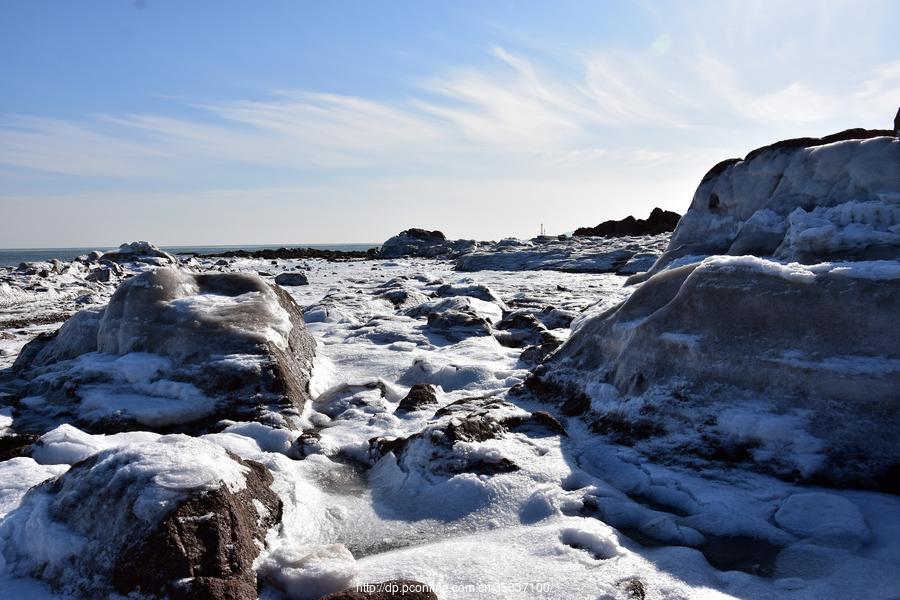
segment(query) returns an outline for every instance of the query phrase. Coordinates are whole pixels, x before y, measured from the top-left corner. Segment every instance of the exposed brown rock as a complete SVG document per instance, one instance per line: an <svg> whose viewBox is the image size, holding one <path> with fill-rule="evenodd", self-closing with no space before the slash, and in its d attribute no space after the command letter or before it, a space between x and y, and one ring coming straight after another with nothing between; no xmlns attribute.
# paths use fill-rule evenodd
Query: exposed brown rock
<svg viewBox="0 0 900 600"><path fill-rule="evenodd" d="M136 540L120 554L113 569L111 580L116 590L125 595L136 592L179 599L204 600L256 600L256 575L251 565L259 552L258 542L262 542L268 528L280 521L283 504L270 487L272 476L262 464L231 457L249 467L245 488L234 493L224 487L192 496L164 519L146 538ZM255 507L254 499L264 507L262 516Z"/></svg>
<svg viewBox="0 0 900 600"><path fill-rule="evenodd" d="M436 390L431 384L414 384L409 392L400 402L397 409L399 411L411 411L418 410L429 405L437 404Z"/></svg>

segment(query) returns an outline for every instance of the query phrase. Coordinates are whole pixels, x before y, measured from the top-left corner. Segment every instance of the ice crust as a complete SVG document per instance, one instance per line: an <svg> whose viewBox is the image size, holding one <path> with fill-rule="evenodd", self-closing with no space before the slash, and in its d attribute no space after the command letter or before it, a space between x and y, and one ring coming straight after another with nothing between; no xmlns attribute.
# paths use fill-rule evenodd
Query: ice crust
<svg viewBox="0 0 900 600"><path fill-rule="evenodd" d="M639 582L647 598L889 598L900 586L900 503L895 495L795 484L734 463L676 460L675 444L648 459L640 445L624 445L591 431L589 421L561 414L554 405L508 394L508 388L526 380L532 365L521 362L522 348L501 345L496 324L512 310L531 310L557 336L568 338L567 319L575 316L573 332L590 330L598 317L628 298L652 305L653 288L622 287L624 276L540 271L458 273L451 261L403 258L389 261L330 263L324 261L232 259L226 267L210 259L196 260L191 268L255 273L303 270L311 284L290 289L318 346L308 402L298 420L301 430L235 418L168 454L164 437L147 430L95 435L66 423L43 434L27 456L0 462L0 503L8 513L0 522L0 586L9 598L55 598L84 584L64 569L74 560L103 561L100 548L71 555L86 543L79 531L110 530L110 548L124 531L109 518L126 510L85 505L65 523L48 517L53 505L52 479L82 459L97 460L110 469L78 482L103 494L123 465L122 481L140 497L154 498L140 513L158 519L159 502L218 480L240 485L243 475L224 450L264 464L274 476L273 488L285 504L281 525L270 530L256 565L263 599L310 598L360 583L408 577L431 585L442 599L483 597L502 598L628 598ZM808 430L810 411L771 406L759 395L730 395L728 410L716 410L720 440L758 439L759 460L813 466L822 457L823 439ZM892 260L808 265L740 257L722 257L689 268L722 278L764 277L776 289L805 289L824 279L836 286L875 286L898 277ZM160 382L176 357L147 352L110 356L93 353L66 360L73 374L112 373L117 384L149 399L164 388L171 398L182 397ZM703 410L667 413L678 401L664 395L626 398L609 382L592 380L588 386L590 411L620 409L638 417L661 409L672 428L704 418ZM884 357L790 352L772 355L777 368L873 377L891 365ZM464 326L453 340L428 325L429 313L468 309L488 322L490 335L470 335ZM447 432L475 412L507 424L490 438L448 441ZM658 342L673 356L703 349L706 338L689 328L662 328ZM415 382L435 384L437 403L425 410L398 412L396 407ZM262 369L257 356L235 353L212 359L252 373ZM551 411L566 430L565 437L528 419L536 411ZM444 284L460 292L489 289L500 301L464 295L441 298L431 296ZM402 450L373 452L372 439L398 440L418 435ZM623 324L622 333L639 331L641 318L636 310ZM36 582L35 574L64 582L54 591ZM407 292L396 304L383 296L392 289ZM728 554L734 549L758 549L747 559ZM674 294L685 283L671 280ZM27 487L51 479L26 495Z"/></svg>

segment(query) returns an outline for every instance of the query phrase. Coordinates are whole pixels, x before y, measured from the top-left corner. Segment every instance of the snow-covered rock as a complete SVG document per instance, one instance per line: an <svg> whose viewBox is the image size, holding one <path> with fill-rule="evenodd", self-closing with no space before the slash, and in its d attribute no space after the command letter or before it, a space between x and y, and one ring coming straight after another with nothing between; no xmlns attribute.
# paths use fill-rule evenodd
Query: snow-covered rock
<svg viewBox="0 0 900 600"><path fill-rule="evenodd" d="M389 239L383 243L379 252L379 257L389 259L410 256L433 258L439 256L446 257L465 245L452 241L448 241L443 233L439 231L430 231L412 227Z"/></svg>
<svg viewBox="0 0 900 600"><path fill-rule="evenodd" d="M830 260L893 258L897 256L900 232L900 141L890 130L864 130L856 129L821 138L805 138L780 142L752 151L746 158L723 161L708 172L698 186L689 209L678 224L667 250L652 269L657 272L679 258L691 255L750 254L811 262Z"/></svg>
<svg viewBox="0 0 900 600"><path fill-rule="evenodd" d="M680 444L682 452L708 453L712 446L746 446L746 459L759 469L835 483L864 486L890 486L900 437L900 422L895 419L900 366L900 265L892 261L823 264L814 266L786 265L753 257L712 257L700 263L667 270L649 279L622 304L584 323L549 361L536 379L574 388L568 396L586 395L583 411L594 398L595 431L616 435L621 441ZM626 399L642 397L640 408ZM877 422L878 436L870 434Z"/></svg>
<svg viewBox="0 0 900 600"><path fill-rule="evenodd" d="M74 466L67 473L29 490L21 504L0 523L0 545L7 568L16 574L42 578L66 593L89 597L135 593L153 597L190 598L256 598L256 574L251 568L267 529L280 519L281 502L268 486L273 479L262 465L242 460L210 442L175 434L154 441L107 449Z"/></svg>
<svg viewBox="0 0 900 600"><path fill-rule="evenodd" d="M117 250L104 253L99 260L117 263L143 263L154 266L168 266L177 264L177 259L172 255L160 249L151 243L146 241L136 241L129 243L123 243Z"/></svg>
<svg viewBox="0 0 900 600"><path fill-rule="evenodd" d="M13 367L27 383L21 393L26 396L19 426L36 431L67 417L89 430L124 430L136 423L158 430L194 428L222 418L260 419L290 427L306 402L315 346L296 303L282 288L271 286L257 276L245 274L194 274L161 267L124 281L103 310L78 313L54 335L38 338L27 345Z"/></svg>

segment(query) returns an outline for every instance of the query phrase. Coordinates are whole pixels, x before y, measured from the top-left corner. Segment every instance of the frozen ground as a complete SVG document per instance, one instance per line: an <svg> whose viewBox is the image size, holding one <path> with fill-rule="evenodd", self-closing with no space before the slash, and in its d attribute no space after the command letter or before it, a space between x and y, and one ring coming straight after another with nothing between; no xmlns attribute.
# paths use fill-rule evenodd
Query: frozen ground
<svg viewBox="0 0 900 600"><path fill-rule="evenodd" d="M281 272L303 271L310 285L286 288L302 308L318 347L310 403L301 418L303 430L276 429L259 423L231 422L203 437L203 457L214 456L210 444L265 464L274 476L273 487L285 504L282 525L271 529L256 568L264 584L260 597L270 600L313 598L357 583L409 578L432 585L440 598L704 598L900 598L900 499L895 495L800 486L739 468L709 465L700 470L662 455L650 461L634 447L614 444L590 432L584 422L508 395L509 389L524 380L534 363L523 356L525 347L564 341L573 327L628 297L624 276L540 271L460 273L450 261L415 259L345 262L237 259L222 265L206 258L185 265L195 270L262 272L270 281ZM40 537L43 569L57 570L71 542L68 533L31 503L17 513L27 488L66 471L70 465L100 451L116 453L155 445L158 435L147 431L92 436L67 424L44 434L29 456L0 461L0 588L3 598L61 598L44 584L21 573L34 571L35 556L22 547ZM80 293L85 307L105 304L115 287L61 274L42 278L45 290L3 291L2 317L17 321L0 329L0 366L9 366L24 343L38 331L57 327L29 316L69 313ZM434 384L437 403L402 412L397 406L414 384ZM167 462L158 473L175 479L177 490L228 466L224 464L202 464L176 478ZM540 323L530 328L500 324L516 311L533 314ZM551 421L528 416L535 411L551 411L566 430L562 435ZM0 408L0 433L12 424L12 411Z"/></svg>

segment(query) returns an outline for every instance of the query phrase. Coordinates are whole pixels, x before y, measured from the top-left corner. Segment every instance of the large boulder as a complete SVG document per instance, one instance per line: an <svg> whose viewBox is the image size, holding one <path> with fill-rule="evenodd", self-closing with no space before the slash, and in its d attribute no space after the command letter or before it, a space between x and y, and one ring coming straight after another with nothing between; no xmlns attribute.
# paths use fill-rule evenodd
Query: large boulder
<svg viewBox="0 0 900 600"><path fill-rule="evenodd" d="M689 208L673 234L668 248L649 273L634 279L640 281L680 259L716 254L772 256L780 260L796 260L808 263L830 260L855 260L893 258L900 243L900 141L891 130L853 129L822 138L803 138L778 142L755 150L742 159L729 159L713 167L701 180Z"/></svg>
<svg viewBox="0 0 900 600"><path fill-rule="evenodd" d="M259 420L289 428L309 398L308 387L316 343L305 328L302 313L288 293L252 274L194 274L161 267L124 281L104 309L78 313L55 334L38 338L26 346L12 368L23 381L21 411L16 421L17 428L39 432L62 420L71 421L88 430L112 431L139 427L163 431L199 430L223 418Z"/></svg>
<svg viewBox="0 0 900 600"><path fill-rule="evenodd" d="M786 140L751 152L745 159L723 161L703 178L664 255L649 272L630 281L643 284L623 303L577 324L568 342L536 369L524 388L544 399L560 403L564 414L584 416L594 432L653 456L694 465L728 461L788 478L832 485L899 491L900 455L900 231L900 142L889 130L854 130L826 137Z"/></svg>
<svg viewBox="0 0 900 600"><path fill-rule="evenodd" d="M30 489L19 506L0 525L0 545L6 565L14 574L41 578L65 593L85 597L107 597L113 593L162 598L251 600L257 598L257 583L252 564L264 543L266 530L281 520L282 503L270 487L273 478L261 464L244 461L209 442L176 434L151 442L104 450L73 466L66 474Z"/></svg>
<svg viewBox="0 0 900 600"><path fill-rule="evenodd" d="M703 262L667 270L649 279L622 304L582 324L569 339L535 374L529 386L545 397L565 399L584 398L578 408L600 433L609 434L618 442L647 446L648 451L673 456L741 454L751 467L789 477L849 486L890 488L900 467L900 395L900 264L894 261L822 264L808 267L782 264L753 257L711 257Z"/></svg>
<svg viewBox="0 0 900 600"><path fill-rule="evenodd" d="M654 208L647 219L636 219L633 215L621 220L608 220L594 227L577 228L573 235L578 236L589 236L612 237L635 236L656 235L675 230L681 216L675 212Z"/></svg>

